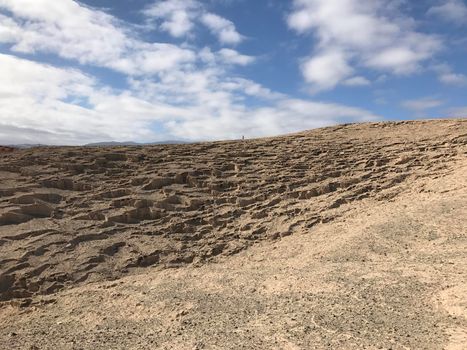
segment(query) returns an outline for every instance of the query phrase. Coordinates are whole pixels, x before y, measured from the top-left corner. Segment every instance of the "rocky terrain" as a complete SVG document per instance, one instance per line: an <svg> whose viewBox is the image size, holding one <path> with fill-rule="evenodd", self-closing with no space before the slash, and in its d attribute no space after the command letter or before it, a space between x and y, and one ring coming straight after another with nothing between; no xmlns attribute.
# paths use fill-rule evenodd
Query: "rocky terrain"
<svg viewBox="0 0 467 350"><path fill-rule="evenodd" d="M14 148L5 146L0 146L0 153L4 153L13 152L14 150Z"/></svg>
<svg viewBox="0 0 467 350"><path fill-rule="evenodd" d="M185 349L307 349L311 348L348 349L462 349L467 339L467 228L467 120L434 120L428 121L344 125L273 138L194 144L123 147L44 147L0 153L0 341L10 349L144 349L148 348Z"/></svg>

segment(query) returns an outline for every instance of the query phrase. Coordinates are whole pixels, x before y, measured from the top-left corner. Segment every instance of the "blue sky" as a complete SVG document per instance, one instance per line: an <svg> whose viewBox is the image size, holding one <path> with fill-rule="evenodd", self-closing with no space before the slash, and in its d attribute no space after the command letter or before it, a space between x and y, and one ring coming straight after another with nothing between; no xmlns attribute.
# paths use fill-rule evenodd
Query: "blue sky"
<svg viewBox="0 0 467 350"><path fill-rule="evenodd" d="M218 140L275 135L340 123L456 116L467 117L467 2L460 0L280 0L135 0L121 1L99 0L0 0L0 144L22 143L81 144L98 141Z"/></svg>

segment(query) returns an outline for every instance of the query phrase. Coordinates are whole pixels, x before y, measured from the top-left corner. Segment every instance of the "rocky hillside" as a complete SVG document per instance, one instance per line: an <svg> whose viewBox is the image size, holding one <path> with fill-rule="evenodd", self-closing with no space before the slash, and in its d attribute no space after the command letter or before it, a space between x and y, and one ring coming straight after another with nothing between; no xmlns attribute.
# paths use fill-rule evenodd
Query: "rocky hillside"
<svg viewBox="0 0 467 350"><path fill-rule="evenodd" d="M466 313L467 185L467 120L435 120L429 121L344 125L273 138L192 144L101 148L83 147L37 148L0 153L0 341L11 349L46 349L51 348L76 349L141 348L216 349L260 348L295 349L324 348L336 349L391 348L461 349L467 333Z"/></svg>
<svg viewBox="0 0 467 350"><path fill-rule="evenodd" d="M274 239L312 228L316 224L332 221L342 213L340 206L367 198L388 200L399 194L401 186L420 177L441 175L448 171L450 162L465 156L467 140L467 121L441 121L386 123L338 126L288 136L256 140L144 147L102 148L39 148L3 154L0 161L0 269L1 278L0 300L52 293L70 284L116 278L149 266L173 267L206 261L217 255L231 255L244 249L258 241Z"/></svg>

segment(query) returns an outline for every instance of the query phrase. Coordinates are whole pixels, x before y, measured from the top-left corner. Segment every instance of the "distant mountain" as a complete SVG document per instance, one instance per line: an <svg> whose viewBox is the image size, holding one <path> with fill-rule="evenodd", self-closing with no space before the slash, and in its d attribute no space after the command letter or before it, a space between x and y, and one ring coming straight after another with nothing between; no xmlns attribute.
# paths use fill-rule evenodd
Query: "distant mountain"
<svg viewBox="0 0 467 350"><path fill-rule="evenodd" d="M125 142L116 142L114 141L104 142L90 143L83 146L87 147L104 147L125 146L138 146L153 145L174 144L185 144L189 142L173 140L168 140L166 141L155 142L149 143L139 143L131 141Z"/></svg>
<svg viewBox="0 0 467 350"><path fill-rule="evenodd" d="M121 146L137 146L141 144L134 142L119 142L111 141L109 142L99 142L86 144L83 146L88 147L102 147Z"/></svg>
<svg viewBox="0 0 467 350"><path fill-rule="evenodd" d="M168 140L166 141L155 142L149 143L139 143L131 141L125 142L118 142L114 141L104 142L100 142L85 144L84 147L107 147L130 146L141 146L154 145L177 144L186 144L190 142L175 140ZM53 146L44 144L14 144L10 145L3 146L8 147L19 149L27 149L41 147L61 147L56 145Z"/></svg>
<svg viewBox="0 0 467 350"><path fill-rule="evenodd" d="M8 147L10 147L20 149L26 149L40 147L48 147L47 145L43 144L16 144L12 145L8 145Z"/></svg>

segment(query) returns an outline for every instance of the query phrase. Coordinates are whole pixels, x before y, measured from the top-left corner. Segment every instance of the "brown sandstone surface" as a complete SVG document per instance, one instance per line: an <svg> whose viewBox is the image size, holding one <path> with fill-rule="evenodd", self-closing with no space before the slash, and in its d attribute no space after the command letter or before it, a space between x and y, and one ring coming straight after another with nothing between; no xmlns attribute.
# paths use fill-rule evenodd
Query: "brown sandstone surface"
<svg viewBox="0 0 467 350"><path fill-rule="evenodd" d="M7 344L7 349L312 349L462 349L467 340L467 120L436 120L428 121L344 125L273 138L196 144L108 148L64 147L37 148L0 154L0 344Z"/></svg>

